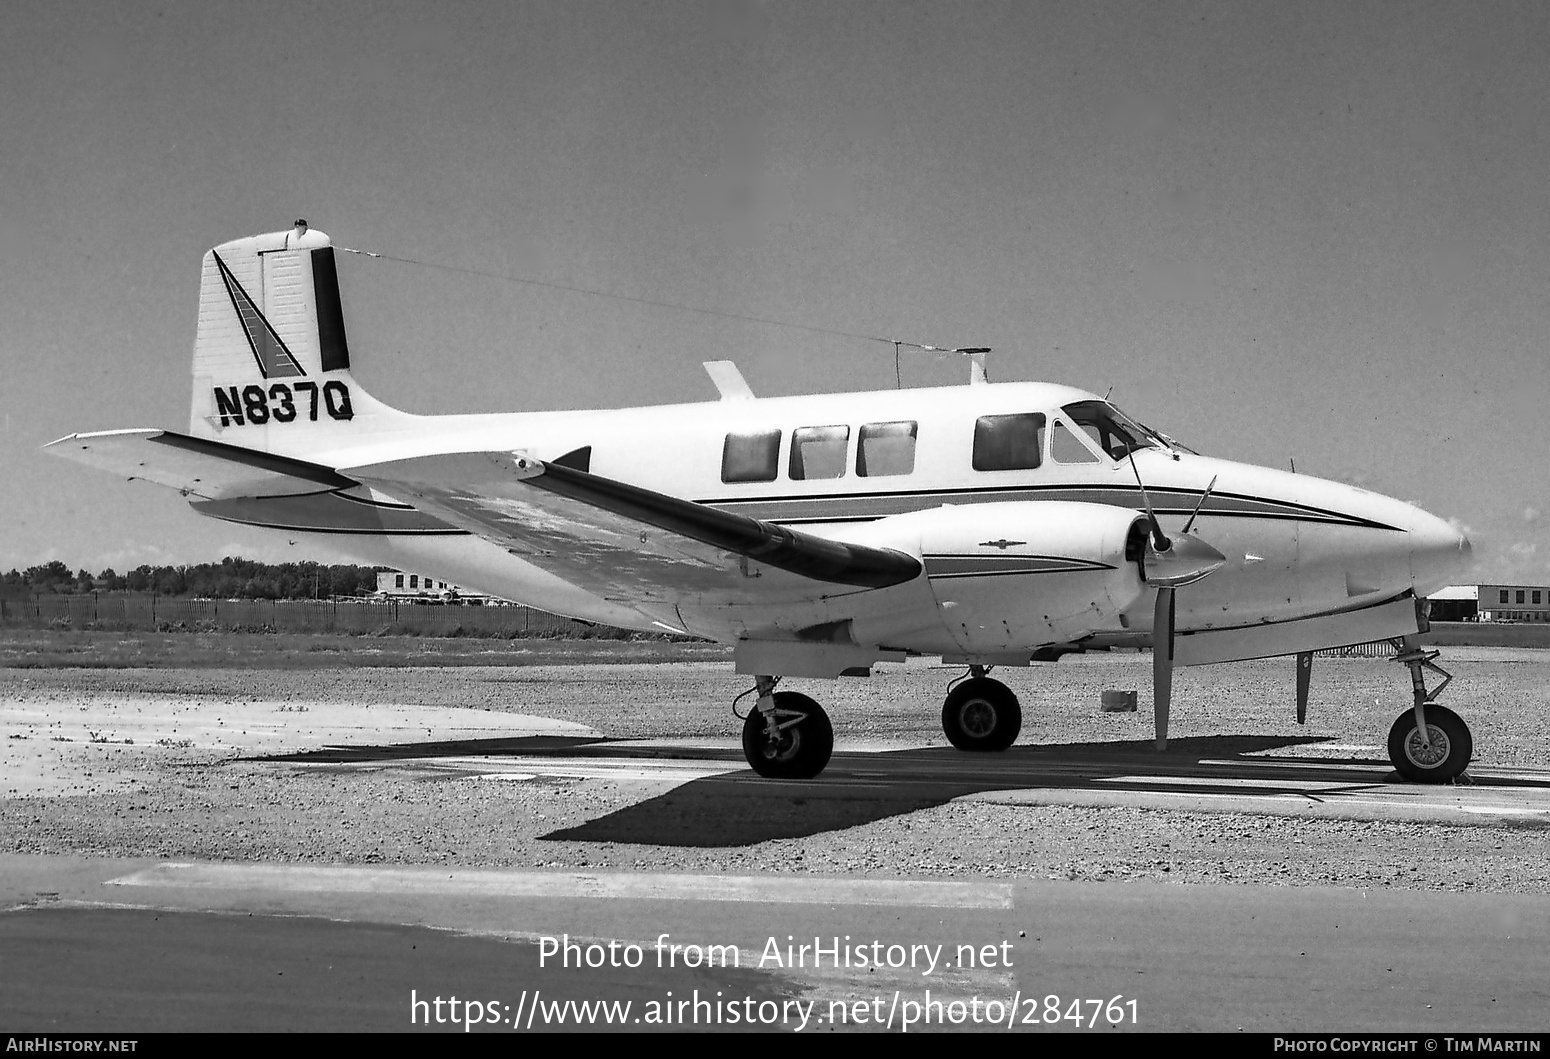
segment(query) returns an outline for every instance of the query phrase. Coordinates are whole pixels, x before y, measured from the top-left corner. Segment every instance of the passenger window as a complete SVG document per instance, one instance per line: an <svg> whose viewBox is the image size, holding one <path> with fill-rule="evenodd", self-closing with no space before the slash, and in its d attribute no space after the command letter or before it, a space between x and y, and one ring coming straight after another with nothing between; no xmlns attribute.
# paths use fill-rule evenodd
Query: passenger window
<svg viewBox="0 0 1550 1059"><path fill-rule="evenodd" d="M1064 464L1098 463L1100 459L1072 433L1058 418L1054 423L1051 433L1051 457L1054 461Z"/></svg>
<svg viewBox="0 0 1550 1059"><path fill-rule="evenodd" d="M744 433L730 433L725 437L721 480L726 483L774 481L777 475L781 430L770 430Z"/></svg>
<svg viewBox="0 0 1550 1059"><path fill-rule="evenodd" d="M866 424L861 427L858 436L857 475L874 477L911 474L914 468L917 431L917 423L913 421Z"/></svg>
<svg viewBox="0 0 1550 1059"><path fill-rule="evenodd" d="M1044 415L1036 413L985 416L977 419L975 427L972 463L974 471L990 471L1030 469L1039 467L1045 421Z"/></svg>
<svg viewBox="0 0 1550 1059"><path fill-rule="evenodd" d="M793 431L789 468L789 476L792 480L829 479L842 477L845 471L846 459L850 429L848 425L801 427Z"/></svg>

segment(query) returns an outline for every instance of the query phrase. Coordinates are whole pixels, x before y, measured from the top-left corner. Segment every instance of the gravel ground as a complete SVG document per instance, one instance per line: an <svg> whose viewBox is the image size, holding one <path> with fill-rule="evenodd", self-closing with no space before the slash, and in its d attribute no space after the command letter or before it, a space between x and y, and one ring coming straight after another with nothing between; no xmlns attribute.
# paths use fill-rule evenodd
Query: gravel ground
<svg viewBox="0 0 1550 1059"><path fill-rule="evenodd" d="M63 794L0 797L0 851L230 860L793 873L1324 885L1515 893L1550 891L1550 830L1337 821L1146 809L910 802L850 815L783 790L775 800L736 793L756 786L704 780L672 791L651 778L490 782L418 775L404 769L243 760L231 751L167 739L126 744L105 730L86 743L11 723L5 728L13 754L54 753L79 779ZM738 732L726 704L747 685L725 662L427 669L308 666L304 668L0 669L0 707L61 717L102 706L173 700L206 712L237 703L283 713L307 703L399 704L519 713L588 725L614 737L728 740ZM1281 751L1324 757L1374 758L1408 694L1406 672L1382 660L1317 661L1308 727L1294 724L1291 660L1181 670L1176 679L1173 735L1296 735L1330 739ZM1550 690L1550 657L1531 651L1459 648L1441 659L1459 677L1443 700L1471 722L1480 764L1538 767L1547 765L1539 721ZM1074 658L1032 671L1001 671L1025 704L1024 744L1144 739L1150 736L1150 714L1104 715L1095 708L1102 689L1149 687L1149 655ZM946 745L938 726L942 688L958 672L912 662L867 681L789 683L823 701L834 719L839 747ZM737 822L771 812L813 815L817 834L704 848L627 841L581 841L546 838L647 800L656 818L735 834Z"/></svg>

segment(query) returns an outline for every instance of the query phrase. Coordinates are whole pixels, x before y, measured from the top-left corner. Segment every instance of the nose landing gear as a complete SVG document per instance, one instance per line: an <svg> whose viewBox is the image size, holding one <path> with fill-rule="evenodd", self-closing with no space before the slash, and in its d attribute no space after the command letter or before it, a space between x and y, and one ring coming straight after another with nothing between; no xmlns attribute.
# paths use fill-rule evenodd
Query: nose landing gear
<svg viewBox="0 0 1550 1059"><path fill-rule="evenodd" d="M1455 779L1465 771L1472 757L1472 736L1465 722L1454 712L1437 704L1435 700L1453 677L1434 663L1440 652L1423 650L1416 637L1408 636L1396 642L1397 653L1393 661L1406 665L1410 672L1413 688L1414 706L1398 717L1390 731L1388 741L1389 756L1395 768L1403 777L1416 782L1441 783ZM1428 669L1442 676L1443 681L1430 691L1426 688L1424 671Z"/></svg>

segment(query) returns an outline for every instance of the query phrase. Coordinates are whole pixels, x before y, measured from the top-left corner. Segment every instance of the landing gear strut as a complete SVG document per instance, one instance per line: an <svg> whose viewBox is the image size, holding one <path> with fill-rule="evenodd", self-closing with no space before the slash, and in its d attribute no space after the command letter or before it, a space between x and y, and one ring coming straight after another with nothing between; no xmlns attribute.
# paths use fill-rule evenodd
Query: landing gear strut
<svg viewBox="0 0 1550 1059"><path fill-rule="evenodd" d="M987 667L972 664L968 678L951 686L943 706L942 725L945 734L954 747L969 751L1001 751L1011 746L1019 733L1022 719L1019 701L1011 690L1003 683L987 676Z"/></svg>
<svg viewBox="0 0 1550 1059"><path fill-rule="evenodd" d="M757 676L758 706L745 717L742 739L746 759L756 773L767 778L806 779L817 776L827 765L832 754L834 737L831 723L822 707L811 698L796 692L775 692L779 677Z"/></svg>
<svg viewBox="0 0 1550 1059"><path fill-rule="evenodd" d="M1398 773L1411 781L1434 783L1447 782L1462 774L1472 758L1472 736L1465 722L1452 711L1434 701L1451 680L1451 675L1433 663L1440 653L1422 649L1416 637L1408 636L1396 642L1397 653L1394 660L1408 667L1413 685L1414 707L1399 716L1389 732L1388 747L1390 759ZM1433 690L1426 689L1424 673L1427 668L1445 678Z"/></svg>

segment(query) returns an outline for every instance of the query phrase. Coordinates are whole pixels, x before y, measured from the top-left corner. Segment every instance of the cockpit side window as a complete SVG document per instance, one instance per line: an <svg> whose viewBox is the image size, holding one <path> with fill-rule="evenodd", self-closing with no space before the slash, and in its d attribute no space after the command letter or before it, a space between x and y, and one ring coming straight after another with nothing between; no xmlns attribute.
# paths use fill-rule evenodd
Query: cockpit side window
<svg viewBox="0 0 1550 1059"><path fill-rule="evenodd" d="M801 427L794 430L789 461L789 477L793 480L828 479L838 478L844 475L850 429L848 425Z"/></svg>
<svg viewBox="0 0 1550 1059"><path fill-rule="evenodd" d="M1116 461L1125 459L1130 452L1146 448L1158 447L1158 442L1142 427L1127 417L1117 409L1103 401L1085 401L1064 406L1063 410L1073 423L1091 437L1103 451Z"/></svg>
<svg viewBox="0 0 1550 1059"><path fill-rule="evenodd" d="M1099 457L1077 438L1071 429L1060 420L1056 418L1051 429L1051 460L1063 464L1090 464L1100 462Z"/></svg>
<svg viewBox="0 0 1550 1059"><path fill-rule="evenodd" d="M724 443L721 479L725 483L774 481L777 476L781 431L777 429L764 431L734 432L727 435Z"/></svg>
<svg viewBox="0 0 1550 1059"><path fill-rule="evenodd" d="M917 423L913 421L864 424L860 428L858 438L857 463L857 475L873 477L910 474L914 470L917 433Z"/></svg>
<svg viewBox="0 0 1550 1059"><path fill-rule="evenodd" d="M975 471L994 471L1032 469L1040 465L1045 418L1040 412L978 417L975 425L972 464Z"/></svg>

